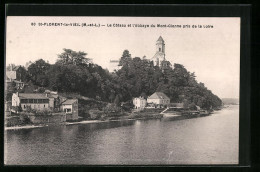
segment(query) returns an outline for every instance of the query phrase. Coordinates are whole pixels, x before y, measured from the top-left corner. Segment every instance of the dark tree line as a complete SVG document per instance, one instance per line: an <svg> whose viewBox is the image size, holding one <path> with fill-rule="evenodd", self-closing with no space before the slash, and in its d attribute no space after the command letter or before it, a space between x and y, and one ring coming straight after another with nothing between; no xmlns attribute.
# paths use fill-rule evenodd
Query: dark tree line
<svg viewBox="0 0 260 172"><path fill-rule="evenodd" d="M119 63L122 66L120 70L110 73L102 68L101 66L91 63L87 57L86 59L87 54L83 52L78 52L68 49L64 49L64 52L59 55L56 63L52 65L41 59L30 65L27 71L28 75L27 81L32 81L36 86L45 87L52 90L62 92L74 92L86 96L109 102L113 102L118 105L122 102L129 101L134 97L138 97L141 95L146 97L157 91L163 92L170 97L171 102L184 102L197 105L203 108L211 108L221 106L222 102L218 97L205 87L203 83L197 83L195 74L188 72L182 64L174 64L174 67L167 67L162 70L158 66L154 66L153 63L147 60L143 60L138 57L132 58L128 50L124 51Z"/></svg>

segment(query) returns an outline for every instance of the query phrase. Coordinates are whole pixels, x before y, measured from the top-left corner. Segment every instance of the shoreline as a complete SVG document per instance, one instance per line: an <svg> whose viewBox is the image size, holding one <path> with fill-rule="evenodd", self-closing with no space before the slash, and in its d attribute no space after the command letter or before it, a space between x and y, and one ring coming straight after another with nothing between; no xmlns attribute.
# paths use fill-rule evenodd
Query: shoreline
<svg viewBox="0 0 260 172"><path fill-rule="evenodd" d="M121 119L107 120L101 121L103 120L86 120L75 122L70 122L55 124L51 124L47 125L49 124L37 125L31 125L19 126L5 127L4 131L11 130L28 129L35 128L39 128L51 126L66 125L70 125L83 124L100 123L110 122L123 121L128 121L149 119L159 119L157 118L138 118L134 119Z"/></svg>
<svg viewBox="0 0 260 172"><path fill-rule="evenodd" d="M73 122L58 123L50 124L30 125L18 126L6 127L6 125L4 129L5 131L10 130L29 129L35 128L39 128L51 126L66 125L72 125L83 124L100 123L110 122L123 121L143 120L155 119L159 119L163 118L163 115L161 115L161 118L158 118L158 113L154 113L156 114L150 114L147 116L142 116L134 118L120 118L116 119L96 120L85 120ZM201 115L201 117L205 116L209 116L207 115ZM188 118L184 116L181 117L185 118L190 119ZM199 115L198 117L200 117ZM176 120L178 120L177 118Z"/></svg>

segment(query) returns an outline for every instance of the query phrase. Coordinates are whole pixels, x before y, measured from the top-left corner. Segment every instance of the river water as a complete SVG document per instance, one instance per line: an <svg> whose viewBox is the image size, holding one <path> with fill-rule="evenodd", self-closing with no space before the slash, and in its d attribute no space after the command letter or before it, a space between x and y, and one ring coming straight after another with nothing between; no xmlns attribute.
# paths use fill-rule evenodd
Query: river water
<svg viewBox="0 0 260 172"><path fill-rule="evenodd" d="M4 156L5 164L10 165L81 165L112 164L129 164L153 164L157 165L164 164L238 164L238 158L239 122L239 106L230 106L209 116L197 118L176 121L171 118L156 119L150 120L139 120L119 121L98 123L54 126L39 128L12 130L6 130L5 133Z"/></svg>

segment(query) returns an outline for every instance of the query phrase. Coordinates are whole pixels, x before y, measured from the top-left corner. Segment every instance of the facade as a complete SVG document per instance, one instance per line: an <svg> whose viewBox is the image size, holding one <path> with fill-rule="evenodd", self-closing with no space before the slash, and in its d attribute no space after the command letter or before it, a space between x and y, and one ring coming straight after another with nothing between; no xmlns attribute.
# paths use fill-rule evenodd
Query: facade
<svg viewBox="0 0 260 172"><path fill-rule="evenodd" d="M45 90L45 93L49 99L49 108L52 110L57 109L55 110L59 110L60 100L60 98L57 92L53 92L48 90Z"/></svg>
<svg viewBox="0 0 260 172"><path fill-rule="evenodd" d="M155 93L148 97L147 99L147 103L152 103L158 105L168 105L170 102L170 98L165 95L164 93L160 92L155 92Z"/></svg>
<svg viewBox="0 0 260 172"><path fill-rule="evenodd" d="M47 94L31 93L20 93L16 92L18 93L13 93L12 98L12 106L17 107L21 106L22 110L26 110L30 107L32 109L39 110L48 109L49 107L49 98L45 95Z"/></svg>
<svg viewBox="0 0 260 172"><path fill-rule="evenodd" d="M162 37L160 36L156 42L156 53L151 60L153 61L154 66L164 67L164 68L172 65L171 64L169 61L166 61L165 56L165 43Z"/></svg>
<svg viewBox="0 0 260 172"><path fill-rule="evenodd" d="M16 88L21 90L22 89L23 89L25 85L24 82L19 81L15 80L13 81L15 84Z"/></svg>
<svg viewBox="0 0 260 172"><path fill-rule="evenodd" d="M65 100L65 101L61 103L61 110L66 113L66 120L77 120L78 118L78 100L76 99L69 99Z"/></svg>
<svg viewBox="0 0 260 172"><path fill-rule="evenodd" d="M21 81L25 81L26 73L26 71L23 67L19 66L9 65L6 71L6 79L13 80Z"/></svg>
<svg viewBox="0 0 260 172"><path fill-rule="evenodd" d="M146 99L145 99L142 97L137 97L139 98L134 98L133 101L134 107L137 109L144 109L147 103Z"/></svg>

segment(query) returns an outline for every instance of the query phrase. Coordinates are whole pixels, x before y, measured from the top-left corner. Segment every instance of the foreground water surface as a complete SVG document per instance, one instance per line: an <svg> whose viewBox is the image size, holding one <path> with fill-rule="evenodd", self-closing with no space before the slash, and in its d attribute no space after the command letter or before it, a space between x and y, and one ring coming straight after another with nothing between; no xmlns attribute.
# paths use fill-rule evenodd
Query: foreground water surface
<svg viewBox="0 0 260 172"><path fill-rule="evenodd" d="M5 139L4 152L5 164L10 165L72 165L119 164L203 164L238 164L238 158L239 122L239 106L232 106L216 112L210 116L176 121L170 118L151 120L121 121L99 123L55 126L39 128L12 130L5 131Z"/></svg>

